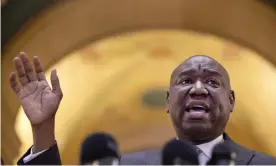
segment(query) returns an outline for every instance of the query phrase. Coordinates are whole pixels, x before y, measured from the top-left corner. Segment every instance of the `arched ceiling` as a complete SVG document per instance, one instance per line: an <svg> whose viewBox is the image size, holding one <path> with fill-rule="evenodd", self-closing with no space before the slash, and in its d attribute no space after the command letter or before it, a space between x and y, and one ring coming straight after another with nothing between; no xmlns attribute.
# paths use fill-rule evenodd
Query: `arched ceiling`
<svg viewBox="0 0 276 166"><path fill-rule="evenodd" d="M35 17L44 9L50 6L56 2L59 2L56 0L46 0L32 1L24 0L26 1L10 0L1 0L1 11L2 25L1 29L2 33L1 40L1 48L3 48L4 44L5 46L10 39L21 29L28 21L34 17ZM276 11L276 0L259 0L259 3L263 3L271 7Z"/></svg>
<svg viewBox="0 0 276 166"><path fill-rule="evenodd" d="M60 123L57 128L58 142L63 150L62 155L65 163L76 162L78 144L74 144L67 154L63 152L70 141L79 142L88 131L98 129L94 125L101 126L121 139L126 137L129 141L122 147L122 151L131 151L138 147L131 146L137 137L130 138L123 135L133 129L137 130L144 125L141 120L145 119L146 124L151 123L152 128L148 127L148 131L143 136L165 135L157 141L151 142L150 138L141 142L140 147L158 146L166 139L173 135L172 129L168 125L168 120L161 110L147 114L147 119L139 110L151 110L140 106L139 97L154 85L160 85L160 89L167 86L167 77L173 67L186 57L200 50L225 62L225 59L220 59L221 55L229 54L229 63L223 63L233 73L238 73L231 76L239 82L233 82L233 87L252 87L252 91L241 91L237 93L243 99L249 96L251 103L257 103L259 110L265 110L267 114L255 111L256 115L263 117L251 121L252 112L236 111L233 115L228 129L233 137L248 146L271 154L275 153L269 149L275 145L267 146L273 138L268 128L264 130L275 116L270 110L276 110L271 103L264 105L262 97L275 95L275 89L270 85L274 81L274 68L256 54L276 65L276 52L275 48L276 38L276 16L274 12L257 1L245 0L222 1L218 0L208 1L173 0L169 1L151 0L127 1L129 0L107 1L96 0L90 1L70 0L59 2L41 13L26 26L4 49L2 61L2 92L5 96L1 101L3 111L1 120L2 126L2 150L6 163L12 163L22 152L30 142L18 137L14 129L16 117L22 121L18 101L9 87L8 77L12 69L12 58L21 51L26 51L30 56L39 55L44 66L48 70L57 64L59 73L62 78L65 92L79 96L66 98L67 102L74 103L68 112L59 114L57 118ZM101 110L117 110L119 116L108 120L116 125L111 132L108 124L95 121L89 116L92 111L88 111L75 115L74 110L90 110L93 109L93 117L106 117ZM195 32L193 37L188 37L190 44L182 43L190 33L181 30L187 29L223 37L240 44L238 46L233 44L222 51L217 51L224 45L229 45L215 38L214 41ZM238 99L236 110L255 110L250 102L243 102ZM158 31L147 32L146 29L167 29L166 36L158 37ZM129 112L130 104L136 105L137 116L133 117ZM162 73L155 74L155 69L162 64ZM247 75L253 80L249 83L240 73ZM80 125L73 126L76 119L82 122L89 117L86 123L75 123ZM122 128L123 124L133 122L130 128ZM124 45L119 52L112 54L122 43ZM101 98L108 99L109 107L105 105ZM26 136L29 130L17 126L16 129L26 131ZM140 83L142 84L133 90L131 85ZM159 47L150 53L142 50L150 50L155 47ZM110 95L102 93L105 89L109 89ZM79 135L73 132L77 128L81 131ZM243 48L248 47L256 51L256 53ZM132 44L137 40L142 40L140 44ZM242 71L233 65L243 66ZM89 84L91 80L94 85L91 90ZM155 116L156 121L151 121L150 116ZM121 93L128 97L124 98L119 97ZM274 99L267 97L266 103ZM68 133L66 137L62 138L62 133ZM113 81L117 88L111 88ZM101 47L100 51L95 51L96 47ZM64 118L63 114L74 119ZM238 54L240 52L242 56L230 56ZM125 80L126 87L120 80ZM98 79L94 78L92 74L97 75ZM96 103L93 108L91 107L91 103ZM256 66L263 69L257 71ZM132 102L123 99L133 99ZM117 105L121 102L127 105ZM128 35L124 32L133 32ZM175 38L175 33L180 36ZM105 41L105 37L111 37ZM162 43L162 37L166 42ZM141 79L143 75L147 79ZM267 80L263 84L262 79ZM157 46L152 43L161 44ZM263 123L264 119L268 124ZM61 128L66 125L66 129ZM84 72L76 72L80 70Z"/></svg>
<svg viewBox="0 0 276 166"><path fill-rule="evenodd" d="M92 131L104 130L113 134L120 143L122 152L136 151L147 148L158 148L168 139L174 136L165 107L156 108L143 105L142 98L147 91L158 88L166 90L169 84L170 72L182 61L191 55L198 54L210 55L222 63L229 71L234 91L235 89L237 99L236 108L231 118L228 131L235 140L253 149L276 155L275 134L270 132L275 125L275 106L272 101L276 98L276 87L271 83L276 82L276 68L271 64L252 51L222 39L210 35L206 35L189 31L171 30L150 30L124 34L119 36L109 37L88 45L81 49L75 51L64 58L58 63L50 68L47 73L48 79L51 68L57 68L60 78L64 93L64 97L57 115L56 126L56 135L65 164L77 163L78 152L81 141ZM16 123L16 129L22 143L22 154L32 143L32 136L30 127L23 110L20 110Z"/></svg>

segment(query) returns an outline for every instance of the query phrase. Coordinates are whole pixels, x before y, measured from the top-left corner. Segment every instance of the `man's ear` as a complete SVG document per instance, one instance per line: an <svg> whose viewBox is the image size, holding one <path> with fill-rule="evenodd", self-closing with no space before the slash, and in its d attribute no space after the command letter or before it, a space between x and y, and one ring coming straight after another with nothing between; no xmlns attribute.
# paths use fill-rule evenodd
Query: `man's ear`
<svg viewBox="0 0 276 166"><path fill-rule="evenodd" d="M230 93L229 98L231 106L231 111L232 113L234 109L235 99L235 94L233 90L231 90Z"/></svg>
<svg viewBox="0 0 276 166"><path fill-rule="evenodd" d="M165 112L169 113L169 105L168 107L169 99L169 90L167 90L166 102L167 104L166 103L167 107L167 111Z"/></svg>

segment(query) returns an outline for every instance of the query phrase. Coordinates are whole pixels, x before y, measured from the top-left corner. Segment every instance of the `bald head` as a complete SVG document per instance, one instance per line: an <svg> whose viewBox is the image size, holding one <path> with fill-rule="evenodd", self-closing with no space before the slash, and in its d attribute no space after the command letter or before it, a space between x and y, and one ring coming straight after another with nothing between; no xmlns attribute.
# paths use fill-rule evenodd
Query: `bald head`
<svg viewBox="0 0 276 166"><path fill-rule="evenodd" d="M208 68L212 68L225 79L227 85L231 88L230 83L230 78L228 73L226 69L218 62L214 59L208 56L204 55L196 55L192 56L187 59L175 68L171 75L170 85L171 83L171 86L173 82L178 74L182 71L192 67L196 65L199 69L207 66Z"/></svg>
<svg viewBox="0 0 276 166"><path fill-rule="evenodd" d="M235 100L234 92L231 89L229 76L226 70L222 65L212 58L204 55L197 55L189 58L175 68L171 76L170 86L167 99L168 103L168 112L170 115L178 136L177 138L190 140L197 144L210 141L216 138L223 133L231 112L233 111Z"/></svg>

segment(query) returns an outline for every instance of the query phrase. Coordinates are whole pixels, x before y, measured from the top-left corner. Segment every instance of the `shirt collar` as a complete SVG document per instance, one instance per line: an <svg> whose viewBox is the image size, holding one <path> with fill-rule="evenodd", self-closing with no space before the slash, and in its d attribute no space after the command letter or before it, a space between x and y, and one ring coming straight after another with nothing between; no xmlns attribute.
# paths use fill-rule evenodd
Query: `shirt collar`
<svg viewBox="0 0 276 166"><path fill-rule="evenodd" d="M203 151L205 155L207 155L210 159L212 155L212 151L215 146L220 143L223 142L223 135L220 135L220 136L213 140L209 142L202 144L197 145L197 147Z"/></svg>

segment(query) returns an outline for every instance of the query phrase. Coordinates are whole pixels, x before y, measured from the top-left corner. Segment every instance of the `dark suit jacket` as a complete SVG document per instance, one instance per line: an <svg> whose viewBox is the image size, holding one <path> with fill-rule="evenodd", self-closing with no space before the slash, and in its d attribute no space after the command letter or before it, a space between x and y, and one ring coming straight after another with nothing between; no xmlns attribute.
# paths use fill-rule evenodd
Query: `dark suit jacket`
<svg viewBox="0 0 276 166"><path fill-rule="evenodd" d="M250 150L239 145L232 141L227 135L228 134L224 134L224 140L229 142L234 151L237 153L236 164L239 165L276 165L276 158L260 153ZM159 149L155 149L151 150L148 150L122 155L120 159L120 165L161 165L161 150ZM34 159L27 163L23 163L23 158L29 154L30 152L30 148L27 152L18 162L19 165L60 165L61 163L57 145L55 145L49 149L42 154L38 156Z"/></svg>

